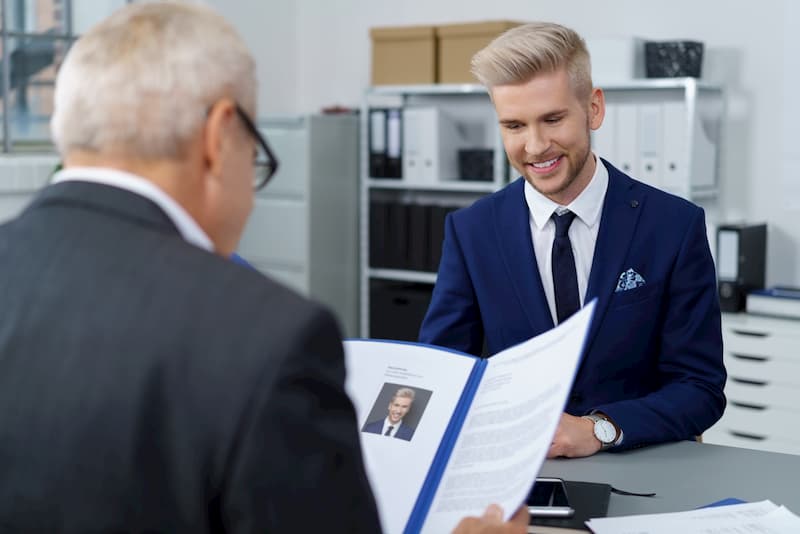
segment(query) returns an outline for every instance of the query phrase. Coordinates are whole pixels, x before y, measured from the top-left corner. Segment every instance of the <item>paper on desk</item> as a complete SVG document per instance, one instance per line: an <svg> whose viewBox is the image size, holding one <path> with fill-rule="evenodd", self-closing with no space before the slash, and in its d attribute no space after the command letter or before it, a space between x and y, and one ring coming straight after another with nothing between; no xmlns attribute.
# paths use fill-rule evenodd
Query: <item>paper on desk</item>
<svg viewBox="0 0 800 534"><path fill-rule="evenodd" d="M793 534L800 532L800 519L783 506L779 507L767 500L761 502L700 509L685 512L593 519L586 523L595 534L672 534L678 532L685 534Z"/></svg>

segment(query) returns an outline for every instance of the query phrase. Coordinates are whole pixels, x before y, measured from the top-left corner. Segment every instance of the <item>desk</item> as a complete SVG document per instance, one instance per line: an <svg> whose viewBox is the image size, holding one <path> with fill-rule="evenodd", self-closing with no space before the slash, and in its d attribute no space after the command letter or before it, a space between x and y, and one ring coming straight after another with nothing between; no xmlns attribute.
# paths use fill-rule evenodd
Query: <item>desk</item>
<svg viewBox="0 0 800 534"><path fill-rule="evenodd" d="M637 492L656 492L658 496L650 498L611 494L608 512L609 516L685 511L725 498L734 497L749 501L770 500L779 505L784 505L795 513L800 513L800 492L797 487L800 476L800 455L791 455L685 441L659 445L618 453L599 453L589 458L547 460L540 472L540 476L552 476L570 480L605 482L619 489Z"/></svg>

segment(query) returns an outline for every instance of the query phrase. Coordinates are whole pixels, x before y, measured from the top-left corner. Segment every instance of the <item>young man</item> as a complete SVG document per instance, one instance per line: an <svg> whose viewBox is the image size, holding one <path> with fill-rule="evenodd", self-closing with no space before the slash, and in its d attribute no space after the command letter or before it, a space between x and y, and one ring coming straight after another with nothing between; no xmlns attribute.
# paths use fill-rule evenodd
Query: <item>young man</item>
<svg viewBox="0 0 800 534"><path fill-rule="evenodd" d="M345 370L342 343L334 319L327 311L249 269L230 261L253 203L253 189L264 185L276 167L267 145L254 126L256 85L253 60L238 34L218 15L192 3L168 2L130 4L84 34L71 48L57 76L52 132L65 167L18 218L0 228L0 474L0 526L8 532L378 532L381 526L363 467L353 406L344 391ZM524 532L524 512L507 524L493 507L484 517L465 520L461 531Z"/></svg>
<svg viewBox="0 0 800 534"><path fill-rule="evenodd" d="M388 411L387 415L384 419L367 423L364 427L363 432L375 433L410 441L416 429L407 424L403 424L403 419L411 409L415 396L414 390L410 388L399 388L392 398L388 406Z"/></svg>
<svg viewBox="0 0 800 534"><path fill-rule="evenodd" d="M558 24L534 23L511 29L473 57L473 73L488 89L496 111L507 157L522 177L499 192L447 217L442 258L432 301L421 328L420 340L480 355L484 340L491 354L551 329L593 298L598 300L596 315L586 342L585 355L548 456L585 457L603 449L624 449L662 441L689 439L703 432L721 416L725 404L720 319L714 268L707 241L703 211L699 207L630 178L590 151L590 131L601 127L605 111L603 91L592 85L589 54L580 35Z"/></svg>

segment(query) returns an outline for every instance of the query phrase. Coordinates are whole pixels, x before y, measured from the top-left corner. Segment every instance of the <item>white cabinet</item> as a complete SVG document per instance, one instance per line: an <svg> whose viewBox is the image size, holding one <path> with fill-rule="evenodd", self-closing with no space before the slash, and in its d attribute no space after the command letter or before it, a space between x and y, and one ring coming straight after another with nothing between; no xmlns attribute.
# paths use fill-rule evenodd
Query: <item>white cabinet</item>
<svg viewBox="0 0 800 534"><path fill-rule="evenodd" d="M606 116L600 129L593 133L593 143L600 155L631 176L658 188L688 199L708 198L717 195L720 136L724 102L721 88L690 78L648 79L612 84L598 84L604 91L606 103Z"/></svg>
<svg viewBox="0 0 800 534"><path fill-rule="evenodd" d="M724 359L728 375L728 380L725 391L728 402L726 410L719 422L704 434L704 441L711 443L787 453L800 454L800 359L800 321L743 314L723 314L723 333Z"/></svg>
<svg viewBox="0 0 800 534"><path fill-rule="evenodd" d="M241 241L238 253L258 269L298 291L327 305L334 312L347 336L356 336L358 325L358 119L355 115L310 115L268 118L259 121L259 127L279 158L279 169L272 181L256 195L255 205Z"/></svg>

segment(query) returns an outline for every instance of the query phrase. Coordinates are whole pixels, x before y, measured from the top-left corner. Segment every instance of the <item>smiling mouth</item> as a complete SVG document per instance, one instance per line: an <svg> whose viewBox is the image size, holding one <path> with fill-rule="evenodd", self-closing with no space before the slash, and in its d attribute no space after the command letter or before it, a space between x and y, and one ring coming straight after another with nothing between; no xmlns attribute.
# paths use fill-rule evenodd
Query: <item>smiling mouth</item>
<svg viewBox="0 0 800 534"><path fill-rule="evenodd" d="M545 161L537 162L529 162L528 166L532 167L533 171L539 173L546 173L551 171L556 168L559 164L563 157L564 156L559 156Z"/></svg>

